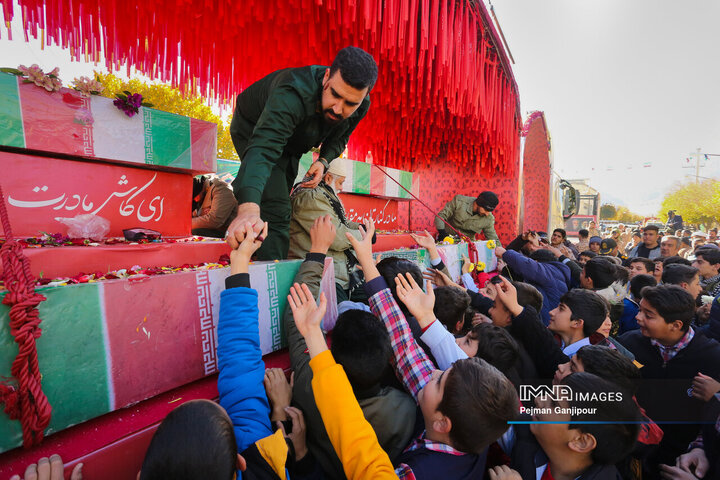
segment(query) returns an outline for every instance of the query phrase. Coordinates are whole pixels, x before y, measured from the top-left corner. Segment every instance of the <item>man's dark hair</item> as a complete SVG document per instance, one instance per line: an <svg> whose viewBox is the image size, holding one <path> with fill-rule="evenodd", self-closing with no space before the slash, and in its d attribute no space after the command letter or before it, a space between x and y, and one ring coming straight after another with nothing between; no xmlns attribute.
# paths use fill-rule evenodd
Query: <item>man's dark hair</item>
<svg viewBox="0 0 720 480"><path fill-rule="evenodd" d="M193 181L192 194L193 198L200 194L202 192L204 185L205 181L205 177L203 176L199 176L197 177L193 177Z"/></svg>
<svg viewBox="0 0 720 480"><path fill-rule="evenodd" d="M347 310L340 315L333 330L331 349L332 354L338 364L342 365L353 388L357 395L374 387L378 384L388 365L392 354L390 339L383 323L371 313L361 310Z"/></svg>
<svg viewBox="0 0 720 480"><path fill-rule="evenodd" d="M377 269L387 284L392 294L405 316L409 316L409 312L403 302L397 297L396 290L396 285L395 278L400 274L410 273L417 284L423 286L423 280L422 272L418 265L412 261L396 257L385 257L380 260L377 265Z"/></svg>
<svg viewBox="0 0 720 480"><path fill-rule="evenodd" d="M585 275L593 281L593 289L604 289L611 285L616 279L615 265L609 261L596 257L587 261L584 267Z"/></svg>
<svg viewBox="0 0 720 480"><path fill-rule="evenodd" d="M447 286L442 286L434 289L435 299L433 310L436 317L451 333L464 333L468 330L471 323L466 328L465 321L465 315L470 307L471 299L467 291L455 287ZM463 327L457 332L457 323L463 320Z"/></svg>
<svg viewBox="0 0 720 480"><path fill-rule="evenodd" d="M361 90L368 88L368 91L372 90L378 75L378 70L376 62L370 54L364 50L357 47L349 46L340 50L333 61L330 70L330 76L339 70L343 81L352 87Z"/></svg>
<svg viewBox="0 0 720 480"><path fill-rule="evenodd" d="M690 247L692 246L692 243L690 237L682 237L681 240L680 240L683 245Z"/></svg>
<svg viewBox="0 0 720 480"><path fill-rule="evenodd" d="M700 257L707 262L713 265L720 264L720 249L712 247L706 247L705 246L698 248L695 252L695 256Z"/></svg>
<svg viewBox="0 0 720 480"><path fill-rule="evenodd" d="M649 274L639 274L634 277L630 281L630 292L635 300L638 304L642 297L642 290L646 287L653 287L657 285L657 281L653 275Z"/></svg>
<svg viewBox="0 0 720 480"><path fill-rule="evenodd" d="M579 349L576 355L578 359L582 362L583 370L616 384L628 392L634 394L637 388L637 382L641 377L639 369L635 365L629 358L619 352L615 349L602 345L587 345Z"/></svg>
<svg viewBox="0 0 720 480"><path fill-rule="evenodd" d="M664 263L663 271L661 279L663 284L675 285L679 285L682 283L690 283L698 275L698 271L695 267L679 264L675 264L665 265Z"/></svg>
<svg viewBox="0 0 720 480"><path fill-rule="evenodd" d="M609 312L608 304L604 298L595 292L587 289L572 289L566 293L560 298L560 302L570 309L571 313L571 320L583 320L583 333L586 338L596 332L604 322Z"/></svg>
<svg viewBox="0 0 720 480"><path fill-rule="evenodd" d="M496 368L515 384L520 381L518 371L520 359L520 348L517 342L507 330L492 324L486 323L481 323L474 326L469 333L470 337L478 341L478 349L475 356L486 361Z"/></svg>
<svg viewBox="0 0 720 480"><path fill-rule="evenodd" d="M528 256L539 263L545 263L557 261L557 259L553 253L546 249L540 249L533 252Z"/></svg>
<svg viewBox="0 0 720 480"><path fill-rule="evenodd" d="M517 293L517 300L519 305L523 306L532 306L536 312L540 312L543 304L543 299L542 295L537 288L530 284L518 281L513 281L512 284L516 289Z"/></svg>
<svg viewBox="0 0 720 480"><path fill-rule="evenodd" d="M578 236L581 238L585 238L589 237L589 231L586 229L580 229L578 232Z"/></svg>
<svg viewBox="0 0 720 480"><path fill-rule="evenodd" d="M580 253L579 256L583 256L588 258L589 260L598 256L598 254L589 250L587 250Z"/></svg>
<svg viewBox="0 0 720 480"><path fill-rule="evenodd" d="M208 400L194 400L181 405L169 413L161 423L155 433L147 450L142 464L140 476L140 480L171 479L190 480L198 478L208 478L228 480L232 479L237 467L237 447L233 426L229 417L222 412L222 407Z"/></svg>
<svg viewBox="0 0 720 480"><path fill-rule="evenodd" d="M650 273L654 272L655 266L655 265L654 261L647 258L641 257L634 257L629 260L629 265L633 264L634 263L642 263L644 266L647 272Z"/></svg>
<svg viewBox="0 0 720 480"><path fill-rule="evenodd" d="M590 373L581 372L572 374L562 379L562 384L567 385L571 388L574 396L568 406L578 408L579 414L570 416L572 422L589 422L585 424L569 425L569 428L576 428L582 432L590 434L596 439L596 447L591 453L591 458L594 464L605 465L613 465L627 456L628 452L632 451L640 431L639 423L641 419L639 408L633 399L631 394L626 392L618 392L617 385ZM609 392L615 392L622 393L622 398L618 401L604 401L601 395Z"/></svg>
<svg viewBox="0 0 720 480"><path fill-rule="evenodd" d="M663 267L665 267L669 265L676 264L691 266L691 262L688 260L682 257L678 256L669 256L671 257L666 257L663 261Z"/></svg>
<svg viewBox="0 0 720 480"><path fill-rule="evenodd" d="M566 239L567 235L567 233L565 229L559 228L555 228L557 229L553 230L553 233L557 233L556 232L560 233L564 241Z"/></svg>
<svg viewBox="0 0 720 480"><path fill-rule="evenodd" d="M648 225L643 228L643 232L651 230L653 230L657 233L659 233L659 229L658 226L654 225Z"/></svg>
<svg viewBox="0 0 720 480"><path fill-rule="evenodd" d="M449 418L452 426L449 435L452 446L462 452L479 454L489 445L498 439L508 429L508 422L517 418L519 401L515 387L499 370L480 358L475 357L456 361L451 369L444 374L449 376L446 381L442 399L437 409Z"/></svg>
<svg viewBox="0 0 720 480"><path fill-rule="evenodd" d="M683 325L682 331L687 331L693 318L695 311L695 299L684 289L676 285L663 285L665 284L654 287L647 287L642 290L642 294L643 300L656 310L666 323L670 324L679 319Z"/></svg>

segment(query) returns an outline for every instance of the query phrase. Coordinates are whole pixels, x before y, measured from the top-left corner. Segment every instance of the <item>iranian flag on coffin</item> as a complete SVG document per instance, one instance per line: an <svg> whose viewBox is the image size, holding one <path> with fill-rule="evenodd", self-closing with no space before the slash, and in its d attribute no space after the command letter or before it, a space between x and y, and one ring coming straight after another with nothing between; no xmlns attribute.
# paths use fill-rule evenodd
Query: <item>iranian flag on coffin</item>
<svg viewBox="0 0 720 480"><path fill-rule="evenodd" d="M0 145L5 145L64 154L176 168L199 173L215 172L216 165L217 128L216 124L153 109L141 107L138 114L129 118L114 105L112 99L97 96L83 97L75 90L63 88L58 92L49 92L31 83L23 83L18 77L0 72L0 126Z"/></svg>
<svg viewBox="0 0 720 480"><path fill-rule="evenodd" d="M43 388L53 409L51 423L46 433L50 434L114 410L130 405L217 372L217 328L221 293L231 270L227 268L184 272L172 274L38 289L48 299L39 305L42 335L37 341L39 365L43 378ZM260 345L263 355L286 345L282 322L290 286L302 261L257 263L250 266L251 286L258 291ZM0 304L0 377L11 378L11 366L18 348L9 330L9 307ZM321 285L331 307L324 318L324 327L332 327L337 316L332 258L326 258ZM0 413L0 453L22 444L21 424Z"/></svg>

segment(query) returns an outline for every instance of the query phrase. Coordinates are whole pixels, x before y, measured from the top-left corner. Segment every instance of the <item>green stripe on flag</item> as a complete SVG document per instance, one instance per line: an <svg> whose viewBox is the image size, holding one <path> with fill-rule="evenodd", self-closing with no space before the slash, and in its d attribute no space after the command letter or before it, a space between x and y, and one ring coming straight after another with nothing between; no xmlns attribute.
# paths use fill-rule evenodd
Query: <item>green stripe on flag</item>
<svg viewBox="0 0 720 480"><path fill-rule="evenodd" d="M272 343L272 350L274 351L287 346L287 337L284 329L282 320L287 306L287 296L296 274L300 267L301 261L293 262L281 262L268 264L267 271L268 293L270 317L270 323Z"/></svg>
<svg viewBox="0 0 720 480"><path fill-rule="evenodd" d="M400 171L400 176L399 181L401 185L409 191L412 191L412 173L405 171ZM399 187L399 193L398 191L399 198L411 198L410 194L406 191Z"/></svg>
<svg viewBox="0 0 720 480"><path fill-rule="evenodd" d="M18 77L0 71L0 144L15 147L25 148L25 143L22 117L18 87Z"/></svg>
<svg viewBox="0 0 720 480"><path fill-rule="evenodd" d="M369 194L370 192L371 164L360 162L354 162L352 193Z"/></svg>
<svg viewBox="0 0 720 480"><path fill-rule="evenodd" d="M52 417L47 433L52 433L101 415L110 410L105 347L102 325L103 321L98 284L82 284L70 286L47 288L39 292L48 298L39 305L42 335L37 341L38 360L42 379L42 387L52 407ZM18 351L9 329L9 307L0 304L0 377L11 377L11 365ZM22 431L19 421L11 420L5 415L0 415L0 452L19 446L22 442Z"/></svg>
<svg viewBox="0 0 720 480"><path fill-rule="evenodd" d="M190 169L192 165L191 136L190 129L190 118L154 109L144 108L145 132L145 138L146 148L150 142L151 150L146 149L146 163L150 164Z"/></svg>

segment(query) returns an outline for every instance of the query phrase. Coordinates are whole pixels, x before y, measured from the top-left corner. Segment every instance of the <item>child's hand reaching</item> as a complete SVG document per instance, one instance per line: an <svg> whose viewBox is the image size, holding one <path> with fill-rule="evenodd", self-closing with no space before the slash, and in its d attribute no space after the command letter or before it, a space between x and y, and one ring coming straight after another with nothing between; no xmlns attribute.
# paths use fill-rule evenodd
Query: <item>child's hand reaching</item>
<svg viewBox="0 0 720 480"><path fill-rule="evenodd" d="M358 240L350 233L346 231L346 236L352 245L358 260L364 273L366 281L368 282L379 276L372 254L372 238L375 232L375 227L372 219L366 219L364 222L364 228L360 228L361 232L362 240Z"/></svg>
<svg viewBox="0 0 720 480"><path fill-rule="evenodd" d="M417 284L410 273L406 273L406 277L399 273L395 279L397 289L396 290L398 297L407 307L409 311L416 319L422 328L429 326L436 318L433 309L435 301L434 291L429 282L426 282L427 293L422 290Z"/></svg>
<svg viewBox="0 0 720 480"><path fill-rule="evenodd" d="M517 298L517 289L505 278L499 275L495 278L500 278L502 282L494 285L497 295L495 299L497 303L499 299L511 313L513 316L517 316L523 311L523 307L519 305Z"/></svg>
<svg viewBox="0 0 720 480"><path fill-rule="evenodd" d="M251 223L247 222L235 231L235 237L242 235L243 240L239 244L238 248L232 250L230 255L231 263L231 274L244 273L248 273L248 266L250 259L255 252L262 244L263 239L267 237L268 229L268 222L259 223L254 226Z"/></svg>
<svg viewBox="0 0 720 480"><path fill-rule="evenodd" d="M323 317L326 311L327 303L324 293L321 293L319 299L319 305L317 305L308 287L304 284L300 285L296 283L290 288L290 295L288 295L288 301L292 311L294 320L298 330L304 338L308 347L309 354L311 358L327 349L327 345L321 330L320 325Z"/></svg>

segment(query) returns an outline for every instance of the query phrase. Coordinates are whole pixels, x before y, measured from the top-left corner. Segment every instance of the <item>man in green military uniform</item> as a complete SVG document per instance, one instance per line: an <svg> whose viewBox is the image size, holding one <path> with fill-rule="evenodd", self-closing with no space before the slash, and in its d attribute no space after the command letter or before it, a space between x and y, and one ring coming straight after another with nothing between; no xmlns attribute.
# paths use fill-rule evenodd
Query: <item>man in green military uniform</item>
<svg viewBox="0 0 720 480"><path fill-rule="evenodd" d="M377 65L370 54L356 47L347 47L339 51L330 68L316 65L276 71L251 85L238 96L230 128L231 137L242 162L233 186L238 205L237 216L228 229L227 242L234 249L241 239L240 227L248 222L254 224L264 221L269 223L269 234L256 254L259 260L283 259L287 257L289 245L289 225L291 210L289 193L297 173L300 156L322 143L319 160L311 165L303 186L314 187L318 185L330 163L344 151L350 135L368 111L370 104L369 93L377 78Z"/></svg>
<svg viewBox="0 0 720 480"><path fill-rule="evenodd" d="M456 195L438 214L439 218L435 218L435 225L438 230L440 239L444 238L449 232L445 231L446 225L440 218L446 221L460 232L472 239L480 232L484 233L486 240L498 240L494 227L495 219L491 212L497 207L499 200L495 193L488 191L484 191L475 198L470 196Z"/></svg>

